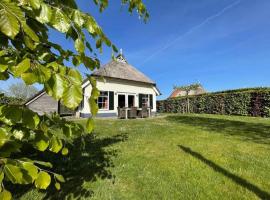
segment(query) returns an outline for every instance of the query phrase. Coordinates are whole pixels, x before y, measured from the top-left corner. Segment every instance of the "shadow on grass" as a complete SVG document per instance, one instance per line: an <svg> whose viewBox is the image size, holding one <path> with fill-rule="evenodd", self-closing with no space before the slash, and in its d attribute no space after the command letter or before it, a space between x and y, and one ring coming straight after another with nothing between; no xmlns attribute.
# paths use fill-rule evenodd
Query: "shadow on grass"
<svg viewBox="0 0 270 200"><path fill-rule="evenodd" d="M66 181L65 183L61 183L61 190L57 191L54 187L54 182L53 179L51 185L48 190L44 191L45 195L44 199L73 199L90 198L94 194L91 188L87 183L95 182L98 179L110 179L113 183L115 178L113 174L111 173L110 168L115 167L112 161L113 157L117 156L118 151L114 148L110 148L111 145L127 140L127 134L120 134L112 137L102 138L94 138L93 136L89 135L76 139L71 147L69 147L69 154L65 157L58 155L48 153L47 155L42 154L39 156L44 156L42 160L46 160L51 162L54 166L53 171L62 175L65 177ZM16 197L18 198L31 189L32 188L29 186L22 188L15 188L15 194L17 193Z"/></svg>
<svg viewBox="0 0 270 200"><path fill-rule="evenodd" d="M195 127L199 127L203 130L221 133L226 134L232 136L240 136L242 140L247 140L252 141L258 143L266 144L270 144L270 125L266 125L261 123L253 123L240 121L236 121L227 119L212 118L208 117L196 116L184 116L178 115L176 116L168 116L167 115L166 120L173 122L181 123Z"/></svg>
<svg viewBox="0 0 270 200"><path fill-rule="evenodd" d="M187 147L180 145L178 145L180 149L203 162L205 164L212 168L215 171L222 174L230 179L237 184L243 187L257 195L260 199L270 199L270 194L267 192L262 190L257 186L238 176L232 173L220 166L214 163L213 161L209 160L203 156L199 153L194 151Z"/></svg>

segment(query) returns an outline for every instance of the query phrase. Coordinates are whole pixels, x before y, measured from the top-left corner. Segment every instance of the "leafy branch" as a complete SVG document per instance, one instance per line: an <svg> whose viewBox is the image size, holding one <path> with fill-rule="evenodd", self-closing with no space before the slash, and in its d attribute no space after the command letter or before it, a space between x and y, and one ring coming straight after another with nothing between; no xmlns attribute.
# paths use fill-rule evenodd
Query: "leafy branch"
<svg viewBox="0 0 270 200"><path fill-rule="evenodd" d="M118 50L115 45L110 41L92 16L88 13L82 12L78 7L75 0L62 1L58 0L0 0L0 80L7 80L11 77L20 78L29 86L35 83L42 84L47 94L59 101L68 108L75 109L82 102L82 76L77 66L84 65L86 69L92 71L101 66L95 51L102 52L103 46L110 47L114 55ZM90 133L94 128L93 118L88 119L87 124L85 128L75 123L61 119L57 114L40 116L23 106L0 104L0 199L11 199L11 193L4 187L4 183L9 181L14 184L34 184L37 188L46 189L50 184L53 175L56 189L60 189L60 184L65 180L59 175L55 174L50 170L43 169L43 167L52 167L50 163L33 160L24 156L24 146L30 146L41 152L48 151L64 155L69 154L65 144L70 142L72 137L79 136L85 131ZM126 6L130 13L136 10L139 16L145 21L150 17L142 0L121 0L122 6ZM69 39L73 41L76 52L64 49L60 45L49 40L49 32L52 29L62 33ZM99 95L95 79L88 75L92 90L89 102L92 116L96 115L98 108L96 101ZM101 12L108 7L108 0L93 0ZM93 39L92 43L86 40L86 33ZM67 66L71 61L74 66Z"/></svg>

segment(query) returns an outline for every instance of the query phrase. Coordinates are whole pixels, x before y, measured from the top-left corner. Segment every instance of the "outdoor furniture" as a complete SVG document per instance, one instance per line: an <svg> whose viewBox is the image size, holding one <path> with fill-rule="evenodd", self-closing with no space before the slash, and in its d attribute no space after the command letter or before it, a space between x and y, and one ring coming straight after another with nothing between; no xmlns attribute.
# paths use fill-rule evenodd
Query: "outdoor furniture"
<svg viewBox="0 0 270 200"><path fill-rule="evenodd" d="M127 118L126 115L127 117L126 112L126 108L122 108L118 107L118 118L122 119L126 119Z"/></svg>
<svg viewBox="0 0 270 200"><path fill-rule="evenodd" d="M133 119L137 117L137 107L130 107L132 108L128 108L128 118L133 118Z"/></svg>
<svg viewBox="0 0 270 200"><path fill-rule="evenodd" d="M136 107L130 107L132 108L124 107L122 108L118 107L118 118L121 119L135 118L139 117L142 118L146 118L151 116L151 108L149 107L138 108Z"/></svg>
<svg viewBox="0 0 270 200"><path fill-rule="evenodd" d="M141 107L143 108L139 109L138 114L139 117L144 118L152 116L151 115L151 108L149 107Z"/></svg>

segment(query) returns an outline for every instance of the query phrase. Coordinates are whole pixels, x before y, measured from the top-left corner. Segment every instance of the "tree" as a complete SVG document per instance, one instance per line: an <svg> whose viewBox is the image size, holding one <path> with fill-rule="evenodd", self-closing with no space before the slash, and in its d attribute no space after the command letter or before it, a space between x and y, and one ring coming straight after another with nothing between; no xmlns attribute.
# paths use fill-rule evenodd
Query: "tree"
<svg viewBox="0 0 270 200"><path fill-rule="evenodd" d="M186 112L189 113L190 111L189 96L191 91L194 90L198 89L199 88L203 86L199 83L193 83L189 85L179 86L174 86L174 89L177 89L182 90L186 92L187 105L186 106Z"/></svg>
<svg viewBox="0 0 270 200"><path fill-rule="evenodd" d="M82 12L78 7L75 0L0 0L0 80L6 80L10 77L21 78L27 86L36 83L43 85L46 92L67 107L73 109L77 107L82 99L82 77L76 66L83 64L88 69L93 70L99 67L100 63L95 53L95 49L101 52L104 45L110 47L113 52L118 52L116 48L103 32L101 28L90 14ZM37 188L45 189L54 181L56 189L60 189L60 183L65 181L62 176L44 168L52 168L51 164L43 161L32 160L23 156L23 152L18 155L25 145L31 145L39 151L49 151L66 155L68 151L65 145L69 138L82 133L83 128L78 124L64 120L55 115L51 116L40 116L23 106L5 105L0 105L0 199L11 199L11 194L5 187L5 182L9 181L14 184L34 184ZM50 28L62 33L73 42L76 52L64 49L58 44L50 41L48 36ZM131 14L135 9L140 17L145 20L150 16L141 0L121 0L122 5L126 5ZM97 113L98 109L96 102L99 92L96 87L96 83L94 77L88 76L92 87L92 91L89 103L93 117ZM93 0L101 13L108 5L108 0ZM89 118L86 125L86 131L90 133L93 129L93 119ZM93 39L94 44L86 40L86 33ZM75 67L64 65L70 61Z"/></svg>
<svg viewBox="0 0 270 200"><path fill-rule="evenodd" d="M14 97L20 99L24 102L31 97L35 95L38 91L35 87L31 85L27 85L23 82L19 82L21 83L14 83L9 86L7 92L6 92L8 96Z"/></svg>

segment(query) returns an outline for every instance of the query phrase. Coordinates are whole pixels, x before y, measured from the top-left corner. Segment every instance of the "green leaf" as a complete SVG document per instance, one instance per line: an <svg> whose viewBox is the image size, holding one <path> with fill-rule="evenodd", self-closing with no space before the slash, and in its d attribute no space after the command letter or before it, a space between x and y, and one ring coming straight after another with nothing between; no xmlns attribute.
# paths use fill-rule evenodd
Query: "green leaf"
<svg viewBox="0 0 270 200"><path fill-rule="evenodd" d="M72 84L68 86L64 92L62 100L62 102L65 106L69 108L74 109L78 106L82 99L82 89L80 85L76 85Z"/></svg>
<svg viewBox="0 0 270 200"><path fill-rule="evenodd" d="M77 66L81 64L81 60L80 56L77 55L72 57L72 62L74 66Z"/></svg>
<svg viewBox="0 0 270 200"><path fill-rule="evenodd" d="M91 53L93 50L89 42L86 42L86 46L89 50Z"/></svg>
<svg viewBox="0 0 270 200"><path fill-rule="evenodd" d="M24 109L23 112L23 116L22 121L25 126L31 129L35 129L38 125L40 121L39 116L35 113L32 111L28 109Z"/></svg>
<svg viewBox="0 0 270 200"><path fill-rule="evenodd" d="M85 56L83 58L83 62L85 66L86 67L90 69L92 72L96 67L96 63L92 58Z"/></svg>
<svg viewBox="0 0 270 200"><path fill-rule="evenodd" d="M52 96L56 99L58 100L58 99L62 98L62 97L67 86L66 87L66 83L60 74L54 74L45 85L45 89L48 94Z"/></svg>
<svg viewBox="0 0 270 200"><path fill-rule="evenodd" d="M27 85L31 85L37 82L38 80L37 76L35 75L37 74L31 73L23 73L21 76L21 77Z"/></svg>
<svg viewBox="0 0 270 200"><path fill-rule="evenodd" d="M82 13L78 10L74 10L72 17L72 18L76 25L80 27L83 26L84 22L84 17Z"/></svg>
<svg viewBox="0 0 270 200"><path fill-rule="evenodd" d="M41 171L38 175L37 179L35 181L35 186L40 189L45 189L50 185L51 179L50 175L47 173L43 171Z"/></svg>
<svg viewBox="0 0 270 200"><path fill-rule="evenodd" d="M92 118L89 118L86 123L86 129L88 133L91 133L93 131L94 127L94 122Z"/></svg>
<svg viewBox="0 0 270 200"><path fill-rule="evenodd" d="M114 45L112 45L112 47L113 51L117 53L118 51L117 47Z"/></svg>
<svg viewBox="0 0 270 200"><path fill-rule="evenodd" d="M4 189L1 193L0 191L0 199L3 200L11 200L12 198L12 196L10 192Z"/></svg>
<svg viewBox="0 0 270 200"><path fill-rule="evenodd" d="M13 67L11 68L13 69L11 69L14 74L15 77L19 77L19 76L30 68L30 60L29 58L25 58L24 60L20 62L17 66Z"/></svg>
<svg viewBox="0 0 270 200"><path fill-rule="evenodd" d="M50 141L50 145L49 150L53 152L58 153L61 149L63 145L62 146L62 141L54 136L53 136Z"/></svg>
<svg viewBox="0 0 270 200"><path fill-rule="evenodd" d="M36 47L36 45L32 39L31 39L26 35L24 35L23 40L24 38L24 42L26 46L27 47L32 50L34 50Z"/></svg>
<svg viewBox="0 0 270 200"><path fill-rule="evenodd" d="M102 40L100 39L99 38L96 42L96 47L97 49L101 48L102 44Z"/></svg>
<svg viewBox="0 0 270 200"><path fill-rule="evenodd" d="M6 106L2 107L2 117L3 117L10 121L10 123L14 124L20 122L22 118L22 109L18 106L12 105L8 105L10 106Z"/></svg>
<svg viewBox="0 0 270 200"><path fill-rule="evenodd" d="M2 182L4 178L4 172L2 171L0 172L0 185L1 185ZM1 189L0 189L1 192ZM0 187L2 187L0 186Z"/></svg>
<svg viewBox="0 0 270 200"><path fill-rule="evenodd" d="M90 97L89 100L89 102L91 113L94 117L97 113L98 111L98 106L94 98Z"/></svg>
<svg viewBox="0 0 270 200"><path fill-rule="evenodd" d="M43 84L48 81L51 76L51 70L48 68L40 64L35 64L35 65L32 69L27 71L27 72L22 74L21 76L23 80L24 80L26 84L30 85L37 82Z"/></svg>
<svg viewBox="0 0 270 200"><path fill-rule="evenodd" d="M57 182L55 184L55 188L58 190L62 189L61 188L60 184Z"/></svg>
<svg viewBox="0 0 270 200"><path fill-rule="evenodd" d="M46 5L48 4L43 3L42 2L41 7L39 14L36 18L36 20L40 21L38 22L45 24L43 23L47 23L51 21L52 14L52 10L51 10L50 6Z"/></svg>
<svg viewBox="0 0 270 200"><path fill-rule="evenodd" d="M0 73L5 71L8 67L8 65L1 65L0 63Z"/></svg>
<svg viewBox="0 0 270 200"><path fill-rule="evenodd" d="M34 160L33 162L40 165L51 168L54 166L49 162L39 161Z"/></svg>
<svg viewBox="0 0 270 200"><path fill-rule="evenodd" d="M61 9L57 8L53 10L53 19L51 20L52 24L53 27L59 31L63 33L69 32L68 31L69 29L71 24L69 23L71 23L69 19L64 13L64 12L61 11Z"/></svg>
<svg viewBox="0 0 270 200"><path fill-rule="evenodd" d="M70 68L68 72L68 75L72 82L72 84L81 85L82 83L82 77L79 71L75 69Z"/></svg>
<svg viewBox="0 0 270 200"><path fill-rule="evenodd" d="M93 87L91 93L92 98L97 99L100 95L100 94L99 90L95 87Z"/></svg>
<svg viewBox="0 0 270 200"><path fill-rule="evenodd" d="M95 29L93 23L92 22L87 19L89 18L86 18L85 21L84 27L87 29L90 34L94 34L95 33Z"/></svg>
<svg viewBox="0 0 270 200"><path fill-rule="evenodd" d="M55 178L60 182L64 183L65 181L64 177L63 176L59 174L55 174Z"/></svg>
<svg viewBox="0 0 270 200"><path fill-rule="evenodd" d="M23 174L20 168L14 165L10 164L6 164L4 167L4 171L6 178L8 178L11 182L15 184L16 183L22 183L23 181Z"/></svg>
<svg viewBox="0 0 270 200"><path fill-rule="evenodd" d="M29 0L31 6L35 9L39 9L41 5L39 4L41 4L40 0Z"/></svg>
<svg viewBox="0 0 270 200"><path fill-rule="evenodd" d="M83 41L79 38L78 37L75 41L75 47L76 51L78 51L80 53L84 53L85 49L85 47Z"/></svg>
<svg viewBox="0 0 270 200"><path fill-rule="evenodd" d="M19 22L17 17L22 17L23 19L23 14L19 7L15 4L14 3L1 1L0 8L0 31L7 36L13 39L14 39L17 34L19 33L20 29L20 27Z"/></svg>
<svg viewBox="0 0 270 200"><path fill-rule="evenodd" d="M7 80L9 77L9 75L7 71L6 71L2 73L0 71L0 80Z"/></svg>
<svg viewBox="0 0 270 200"><path fill-rule="evenodd" d="M23 21L22 26L24 31L33 41L38 42L39 42L39 38L33 30L24 22ZM35 0L38 1L40 0Z"/></svg>
<svg viewBox="0 0 270 200"><path fill-rule="evenodd" d="M9 139L8 132L5 128L1 128L0 126L0 149Z"/></svg>
<svg viewBox="0 0 270 200"><path fill-rule="evenodd" d="M102 38L103 42L105 42L105 43L109 48L111 46L111 42L104 34Z"/></svg>
<svg viewBox="0 0 270 200"><path fill-rule="evenodd" d="M67 155L69 151L68 150L67 148L63 148L61 152L63 156L64 155Z"/></svg>
<svg viewBox="0 0 270 200"><path fill-rule="evenodd" d="M21 170L23 173L23 179L22 184L28 184L32 183L37 179L38 175L38 169L33 163L29 162L22 162L20 166Z"/></svg>
<svg viewBox="0 0 270 200"><path fill-rule="evenodd" d="M34 141L34 144L35 148L39 150L40 151L45 151L49 145L49 138L42 133L40 132L38 133L36 133Z"/></svg>

